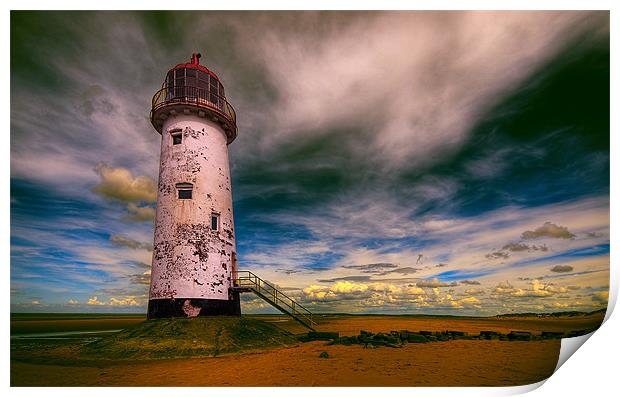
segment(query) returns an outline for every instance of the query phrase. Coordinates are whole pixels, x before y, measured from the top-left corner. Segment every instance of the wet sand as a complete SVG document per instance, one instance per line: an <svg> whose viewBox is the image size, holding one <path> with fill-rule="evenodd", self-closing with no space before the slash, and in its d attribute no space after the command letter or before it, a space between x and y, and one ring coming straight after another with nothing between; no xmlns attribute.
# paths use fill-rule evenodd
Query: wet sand
<svg viewBox="0 0 620 397"><path fill-rule="evenodd" d="M48 386L439 386L490 386L527 384L537 382L550 376L556 366L560 344L560 340L528 342L477 341L456 340L454 341L420 344L409 344L400 349L388 348L365 349L360 346L325 345L325 342L309 342L296 347L256 353L212 358L168 360L126 364L111 364L94 367L41 365L21 363L11 363L11 385ZM329 358L318 358L322 351L329 353Z"/></svg>
<svg viewBox="0 0 620 397"><path fill-rule="evenodd" d="M328 345L320 341L299 344L298 346L254 353L217 357L165 360L137 361L110 361L102 360L95 362L65 361L60 365L38 364L28 360L11 360L11 386L508 386L534 383L549 377L556 366L560 348L560 339L532 341L464 340L411 344L406 344L401 348L382 347L365 349L361 346ZM343 335L358 334L360 330L383 332L392 330L429 331L457 330L475 334L483 329L505 333L514 330L537 332L546 331L564 332L595 327L601 322L603 316L584 316L560 318L433 318L378 316L325 316L318 327L319 331L338 331ZM300 332L300 326L279 316L263 317L293 332ZM322 351L328 352L329 358L319 358Z"/></svg>

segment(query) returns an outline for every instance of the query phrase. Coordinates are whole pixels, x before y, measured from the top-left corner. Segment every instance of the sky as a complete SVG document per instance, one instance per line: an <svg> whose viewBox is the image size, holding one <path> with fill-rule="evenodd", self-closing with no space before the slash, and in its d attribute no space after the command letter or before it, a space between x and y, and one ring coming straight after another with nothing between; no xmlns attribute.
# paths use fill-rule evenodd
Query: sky
<svg viewBox="0 0 620 397"><path fill-rule="evenodd" d="M609 284L610 123L609 12L15 12L11 16L11 308L12 312L145 312L148 298L160 145L161 138L149 122L150 102L171 66L188 61L192 52L202 52L201 62L218 74L237 113L238 138L229 146L239 269L254 271L314 312L407 314L490 315L525 312L590 311L606 308ZM242 310L248 314L274 311L253 295L242 294Z"/></svg>

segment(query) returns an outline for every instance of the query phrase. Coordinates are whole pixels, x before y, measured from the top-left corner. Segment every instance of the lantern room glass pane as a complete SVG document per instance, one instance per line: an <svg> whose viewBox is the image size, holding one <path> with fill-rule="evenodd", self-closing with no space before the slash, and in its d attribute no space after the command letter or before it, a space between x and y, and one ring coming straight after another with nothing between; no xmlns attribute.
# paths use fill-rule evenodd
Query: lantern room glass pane
<svg viewBox="0 0 620 397"><path fill-rule="evenodd" d="M175 78L181 78L185 77L184 72L185 74L185 69L175 69Z"/></svg>
<svg viewBox="0 0 620 397"><path fill-rule="evenodd" d="M196 69L186 69L186 76L189 77L196 77Z"/></svg>
<svg viewBox="0 0 620 397"><path fill-rule="evenodd" d="M201 92L203 92L207 90L208 90L209 86L208 82L203 80L198 80L197 85L201 90ZM202 91L203 89L204 91Z"/></svg>

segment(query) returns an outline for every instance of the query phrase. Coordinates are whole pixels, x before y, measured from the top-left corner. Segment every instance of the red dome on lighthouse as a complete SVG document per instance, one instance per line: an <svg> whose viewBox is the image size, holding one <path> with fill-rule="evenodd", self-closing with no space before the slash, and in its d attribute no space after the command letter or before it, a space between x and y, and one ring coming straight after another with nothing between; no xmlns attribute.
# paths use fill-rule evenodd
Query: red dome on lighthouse
<svg viewBox="0 0 620 397"><path fill-rule="evenodd" d="M181 63L176 65L171 71L175 69L196 69L202 71L219 80L219 77L212 71L200 63L201 53L193 53L191 57L191 61L188 63Z"/></svg>

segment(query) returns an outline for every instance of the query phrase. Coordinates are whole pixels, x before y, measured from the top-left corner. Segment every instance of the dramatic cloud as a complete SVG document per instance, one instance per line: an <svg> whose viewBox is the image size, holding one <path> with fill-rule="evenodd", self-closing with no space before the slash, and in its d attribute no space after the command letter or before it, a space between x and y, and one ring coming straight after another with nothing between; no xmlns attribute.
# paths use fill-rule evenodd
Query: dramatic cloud
<svg viewBox="0 0 620 397"><path fill-rule="evenodd" d="M573 272L573 267L569 265L557 265L550 269L552 272L561 273Z"/></svg>
<svg viewBox="0 0 620 397"><path fill-rule="evenodd" d="M93 191L100 194L105 197L125 202L155 202L157 197L157 183L152 179L145 176L133 176L130 170L120 167L112 167L104 163L100 163L94 168L101 179L100 183L93 188Z"/></svg>
<svg viewBox="0 0 620 397"><path fill-rule="evenodd" d="M450 149L462 141L481 110L507 89L522 79L559 47L559 38L579 31L589 22L577 13L525 12L403 13L376 13L371 18L357 18L353 15L310 13L304 18L283 16L276 25L269 17L258 21L259 26L242 23L235 24L240 42L266 70L271 84L278 93L278 99L272 112L276 122L276 133L268 137L269 143L312 128L327 131L331 128L363 125L371 130L369 150L364 152L368 159L384 166L396 166L405 160L419 163L433 158L440 149Z"/></svg>
<svg viewBox="0 0 620 397"><path fill-rule="evenodd" d="M203 51L202 63L217 72L238 115L239 137L229 146L238 265L282 286L293 298L319 312L348 312L489 315L511 311L594 310L602 306L591 293L607 288L609 276L609 95L609 12L223 12L209 11L188 13L161 12L155 22L147 12L82 12L78 22L72 13L11 13L12 61L21 67L11 69L11 304L21 311L43 301L35 310L146 311L161 138L148 121L151 98L171 66L188 59L192 50ZM243 295L244 310L269 311L264 302ZM549 272L554 266L566 263L584 272ZM516 239L523 234L533 238L554 238L553 242ZM563 224L539 227L544 220L562 220ZM574 83L567 93L566 76ZM571 289L568 283L592 288Z"/></svg>
<svg viewBox="0 0 620 397"><path fill-rule="evenodd" d="M567 227L559 226L553 223L549 222L545 222L543 226L537 228L533 231L527 231L523 232L521 237L525 240L530 239L534 239L542 237L545 237L561 239L571 239L575 237L575 235L569 231Z"/></svg>

